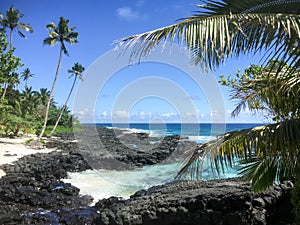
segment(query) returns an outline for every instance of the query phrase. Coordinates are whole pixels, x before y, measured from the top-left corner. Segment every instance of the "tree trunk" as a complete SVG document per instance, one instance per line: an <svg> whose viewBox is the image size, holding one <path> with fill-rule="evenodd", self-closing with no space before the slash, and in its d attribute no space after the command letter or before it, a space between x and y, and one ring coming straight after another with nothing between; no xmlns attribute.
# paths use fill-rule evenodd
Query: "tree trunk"
<svg viewBox="0 0 300 225"><path fill-rule="evenodd" d="M4 100L6 95L7 90L9 82L8 81L4 83L4 88L2 96L2 100ZM13 31L14 30L10 29L10 44L9 42L10 46L10 50L12 50L13 46L12 48L12 35ZM2 104L0 104L0 109L2 106Z"/></svg>
<svg viewBox="0 0 300 225"><path fill-rule="evenodd" d="M8 86L6 82L4 85L2 97L2 101L3 99L4 101L5 97L7 90Z"/></svg>
<svg viewBox="0 0 300 225"><path fill-rule="evenodd" d="M47 124L48 117L50 105L51 105L52 96L54 91L55 86L58 76L58 74L62 57L62 45L61 43L60 50L60 51L58 63L55 76L51 89L49 97L47 104L45 115L44 122L41 132L38 138L38 140L40 140L44 134Z"/></svg>
<svg viewBox="0 0 300 225"><path fill-rule="evenodd" d="M63 113L65 110L67 106L67 104L73 91L76 81L77 77L76 74L71 88L67 98L64 105L63 106L63 107L56 121L55 125L52 130L50 134L51 137L54 132L63 114Z"/></svg>
<svg viewBox="0 0 300 225"><path fill-rule="evenodd" d="M14 30L10 29L10 50L14 49L13 48L12 43L12 35L13 31Z"/></svg>

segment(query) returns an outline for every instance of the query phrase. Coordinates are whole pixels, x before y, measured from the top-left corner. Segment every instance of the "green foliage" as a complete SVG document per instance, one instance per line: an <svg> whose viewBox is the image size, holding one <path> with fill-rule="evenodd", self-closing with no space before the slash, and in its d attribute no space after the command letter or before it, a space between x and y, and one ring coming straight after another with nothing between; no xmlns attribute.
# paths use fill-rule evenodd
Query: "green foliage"
<svg viewBox="0 0 300 225"><path fill-rule="evenodd" d="M30 139L25 140L24 144L26 145L32 141L34 140L34 138L30 138Z"/></svg>
<svg viewBox="0 0 300 225"><path fill-rule="evenodd" d="M56 122L57 118L59 115L61 111L61 108L58 108L54 106L51 106L49 111L48 122L47 121L48 126L54 126ZM69 114L69 112L68 111L64 111L60 120L58 124L59 126L72 127L73 116Z"/></svg>
<svg viewBox="0 0 300 225"><path fill-rule="evenodd" d="M4 28L8 28L10 32L10 49L12 49L12 32L16 30L20 36L24 38L26 37L24 33L21 31L33 32L33 31L32 27L28 24L19 21L24 16L18 9L14 9L12 5L8 10L7 10L5 15L0 14L0 18L3 20L0 20L0 24L2 27L0 31L3 32L7 30Z"/></svg>
<svg viewBox="0 0 300 225"><path fill-rule="evenodd" d="M277 58L294 66L300 65L300 53L299 49L300 29L300 19L299 15L300 1L246 0L224 0L220 1L206 0L201 5L197 5L198 11L193 15L189 17L178 21L175 24L139 34L123 38L120 42L125 44L125 50L130 50L132 59L139 59L144 56L150 54L152 49L160 43L173 42L178 42L189 49L193 63L207 66L211 69L213 69L230 57L236 57L242 54L261 52L265 52L263 58L266 62L270 59Z"/></svg>
<svg viewBox="0 0 300 225"><path fill-rule="evenodd" d="M65 19L63 18L65 17L60 17L59 22L57 26L52 22L45 27L47 28L49 33L49 37L45 38L43 42L45 46L46 45L53 46L57 44L59 42L61 46L61 50L65 53L63 54L69 55L64 42L66 42L70 44L74 44L78 42L77 37L78 39L78 33L73 31L77 27L69 27L69 20Z"/></svg>
<svg viewBox="0 0 300 225"><path fill-rule="evenodd" d="M53 135L61 133L72 133L72 132L80 130L80 127L76 126L78 127L71 127L61 126L57 126L54 132L53 131ZM45 136L51 135L50 134L53 128L53 126L47 126L47 127L45 131Z"/></svg>
<svg viewBox="0 0 300 225"><path fill-rule="evenodd" d="M10 83L14 77L13 76L14 72L21 66L22 66L21 59L13 55L14 51L15 50L8 50L7 45L8 47L8 43L6 42L6 38L5 34L1 33L0 34L0 87L3 87L5 83Z"/></svg>
<svg viewBox="0 0 300 225"><path fill-rule="evenodd" d="M240 70L233 78L229 75L226 79L223 75L219 82L223 85L228 87L232 90L231 95L232 100L238 101L236 108L232 111L232 116L237 116L241 110L248 108L251 112L255 113L260 111L267 112L267 117L273 119L273 121L277 122L289 119L295 119L300 118L300 112L299 108L300 102L300 90L297 83L300 79L300 72L296 69L292 69L296 72L292 74L286 73L287 70L291 70L289 66L286 65L282 68L280 73L275 73L275 70L282 65L282 62L275 60L270 61L266 67L254 65L249 66L241 75Z"/></svg>
<svg viewBox="0 0 300 225"><path fill-rule="evenodd" d="M220 83L231 89L231 98L239 102L231 115L236 116L242 111L247 108L253 112L267 112L268 117L271 117L276 123L244 130L230 132L219 136L218 139L204 144L194 151L193 154L178 174L178 177L182 177L189 171L194 170L201 170L203 164L198 160L208 154L211 162L211 166L219 173L224 172L225 168L239 164L239 175L245 179L252 182L253 189L258 192L263 191L270 186L276 181L280 182L295 177L299 177L300 153L300 90L299 85L300 79L299 68L291 68L287 65L282 67L282 62L275 60L271 60L265 67L256 65L252 65L242 73L240 71L233 77L229 76L226 78L222 75ZM293 70L293 75L285 72ZM192 171L192 175L201 173ZM278 67L282 68L278 74Z"/></svg>

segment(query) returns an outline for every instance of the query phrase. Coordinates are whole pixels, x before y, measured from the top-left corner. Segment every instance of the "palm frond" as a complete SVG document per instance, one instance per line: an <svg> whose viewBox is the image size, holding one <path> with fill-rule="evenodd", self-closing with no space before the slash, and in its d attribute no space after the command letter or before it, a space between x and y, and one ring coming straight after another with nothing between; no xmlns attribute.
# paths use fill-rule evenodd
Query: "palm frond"
<svg viewBox="0 0 300 225"><path fill-rule="evenodd" d="M23 30L27 32L33 33L33 28L28 24L26 24L21 22L18 24L18 28L19 30Z"/></svg>
<svg viewBox="0 0 300 225"><path fill-rule="evenodd" d="M69 56L69 54L64 43L65 42L61 42L61 48L63 52L65 55Z"/></svg>
<svg viewBox="0 0 300 225"><path fill-rule="evenodd" d="M57 38L49 37L48 37L44 39L43 42L44 45L54 46L58 41Z"/></svg>
<svg viewBox="0 0 300 225"><path fill-rule="evenodd" d="M19 36L23 38L26 38L25 34L24 34L20 31L18 31Z"/></svg>
<svg viewBox="0 0 300 225"><path fill-rule="evenodd" d="M297 172L300 149L300 119L289 120L278 123L238 131L230 132L220 137L216 140L204 144L199 148L195 149L191 156L177 175L177 178L186 177L188 171L196 167L201 168L203 161L199 160L206 154L209 156L212 167L220 174L226 167L231 167L237 164L239 159L245 162L239 165L242 167L239 173L248 179L252 178L252 184L257 191L267 188L271 184L277 179L281 180L288 175L296 175ZM190 177L195 179L195 176Z"/></svg>
<svg viewBox="0 0 300 225"><path fill-rule="evenodd" d="M260 192L273 185L276 180L277 174L279 169L278 166L278 162L279 162L277 157L268 157L266 158L261 158L263 159L257 158L255 159L250 162L245 161L243 166L238 172L240 172L238 174L244 178L246 180L251 180L253 189L256 192Z"/></svg>
<svg viewBox="0 0 300 225"><path fill-rule="evenodd" d="M54 31L58 33L58 31L56 29L56 24L55 26L54 22L50 22L50 23L46 25L46 28L49 30L56 30Z"/></svg>
<svg viewBox="0 0 300 225"><path fill-rule="evenodd" d="M211 10L207 13L199 13L189 18L187 18L173 25L165 27L144 33L127 37L120 40L120 43L126 43L123 51L130 50L131 59L138 59L149 54L151 50L161 42L175 42L176 40L190 50L193 61L196 64L203 62L211 69L213 69L229 57L251 52L260 52L272 49L269 55L265 55L266 59L277 58L284 60L294 47L295 44L299 43L300 37L300 16L292 11L281 13L275 11L271 13L259 11L259 13L255 13L255 10L251 10L252 13L242 14L242 10L246 9L250 4L246 4L246 1L233 1L232 6L237 7L238 10L221 9L231 1L227 1L222 3L215 1L203 1L212 5L206 9ZM295 64L300 63L299 51L295 56ZM239 2L244 2L243 8L238 7ZM262 1L251 1L251 5L254 3ZM300 1L297 2L300 8Z"/></svg>
<svg viewBox="0 0 300 225"><path fill-rule="evenodd" d="M224 0L220 1L208 0L201 0L202 4L197 5L201 11L197 11L196 15L200 15L209 16L219 14L230 14L228 13L236 14L259 13L288 13L292 12L295 14L299 14L299 0L250 0L252 1L246 0ZM202 9L206 10L204 13Z"/></svg>

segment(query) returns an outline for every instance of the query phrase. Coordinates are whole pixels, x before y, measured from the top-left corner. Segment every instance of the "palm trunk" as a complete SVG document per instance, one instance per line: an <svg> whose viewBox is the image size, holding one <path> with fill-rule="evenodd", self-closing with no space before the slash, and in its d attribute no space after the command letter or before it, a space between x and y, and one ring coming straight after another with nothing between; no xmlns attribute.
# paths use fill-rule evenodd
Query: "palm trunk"
<svg viewBox="0 0 300 225"><path fill-rule="evenodd" d="M61 43L60 50L60 51L58 63L55 76L51 89L49 97L47 104L45 115L44 122L41 133L40 134L38 138L38 140L40 140L44 134L46 127L48 118L49 110L51 103L52 97L54 90L55 86L58 76L58 74L62 57L62 45Z"/></svg>
<svg viewBox="0 0 300 225"><path fill-rule="evenodd" d="M10 50L14 49L13 48L12 43L12 35L13 31L14 30L10 29Z"/></svg>
<svg viewBox="0 0 300 225"><path fill-rule="evenodd" d="M63 106L63 107L56 121L55 125L52 130L50 134L51 137L54 132L63 114L63 113L65 110L67 106L67 104L73 91L76 81L77 77L76 74L71 88L67 98L64 105Z"/></svg>
<svg viewBox="0 0 300 225"><path fill-rule="evenodd" d="M4 88L2 96L2 100L4 100L6 95L7 90L9 82L5 82L4 84ZM10 44L9 42L10 46L10 50L12 50L13 49L12 44L12 35L13 31L14 30L10 29ZM0 109L2 106L2 104L0 104Z"/></svg>
<svg viewBox="0 0 300 225"><path fill-rule="evenodd" d="M4 100L5 98L6 93L7 89L7 83L5 83L3 89L3 93L1 97L1 100ZM2 103L0 103L0 110L2 107Z"/></svg>
<svg viewBox="0 0 300 225"><path fill-rule="evenodd" d="M8 86L6 82L4 85L4 89L3 87L4 91L3 89L2 100L6 99L5 98Z"/></svg>

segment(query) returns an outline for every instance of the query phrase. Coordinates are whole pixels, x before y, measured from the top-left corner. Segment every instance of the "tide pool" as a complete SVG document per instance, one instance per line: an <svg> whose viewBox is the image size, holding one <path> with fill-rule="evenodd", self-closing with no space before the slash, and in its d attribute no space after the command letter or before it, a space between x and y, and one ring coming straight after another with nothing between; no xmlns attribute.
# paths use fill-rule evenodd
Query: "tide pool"
<svg viewBox="0 0 300 225"><path fill-rule="evenodd" d="M173 181L182 164L181 162L175 163L150 165L142 168L134 170L123 171L107 170L89 170L78 173L68 173L69 178L62 181L69 183L79 188L80 188L80 194L88 194L94 197L94 202L100 199L115 196L127 199L138 190L147 189L153 186L167 183ZM218 178L228 178L237 176L236 170L232 169L227 171L225 174L220 177L214 177L208 164L205 164L202 175L202 179L206 180Z"/></svg>
<svg viewBox="0 0 300 225"><path fill-rule="evenodd" d="M78 173L69 173L69 178L64 180L64 182L70 183L79 188L81 194L88 194L94 197L94 203L99 199L115 196L122 197L126 199L128 198L137 191L143 189L147 189L153 186L167 183L173 181L177 173L183 164L180 162L172 162L174 163L163 164L159 164L148 166L134 170L123 171L107 170L90 170ZM150 136L155 136L159 137L169 135L179 135L187 137L190 141L194 141L198 143L204 143L212 140L216 138L216 136L229 131L251 128L262 124L88 124L92 126L104 126L110 128L115 128L125 130L130 133L141 132L149 133ZM210 168L209 161L205 159L201 176L203 180L206 180L220 178L227 178L236 177L237 173L236 169L228 169L225 173L218 177L214 176Z"/></svg>

